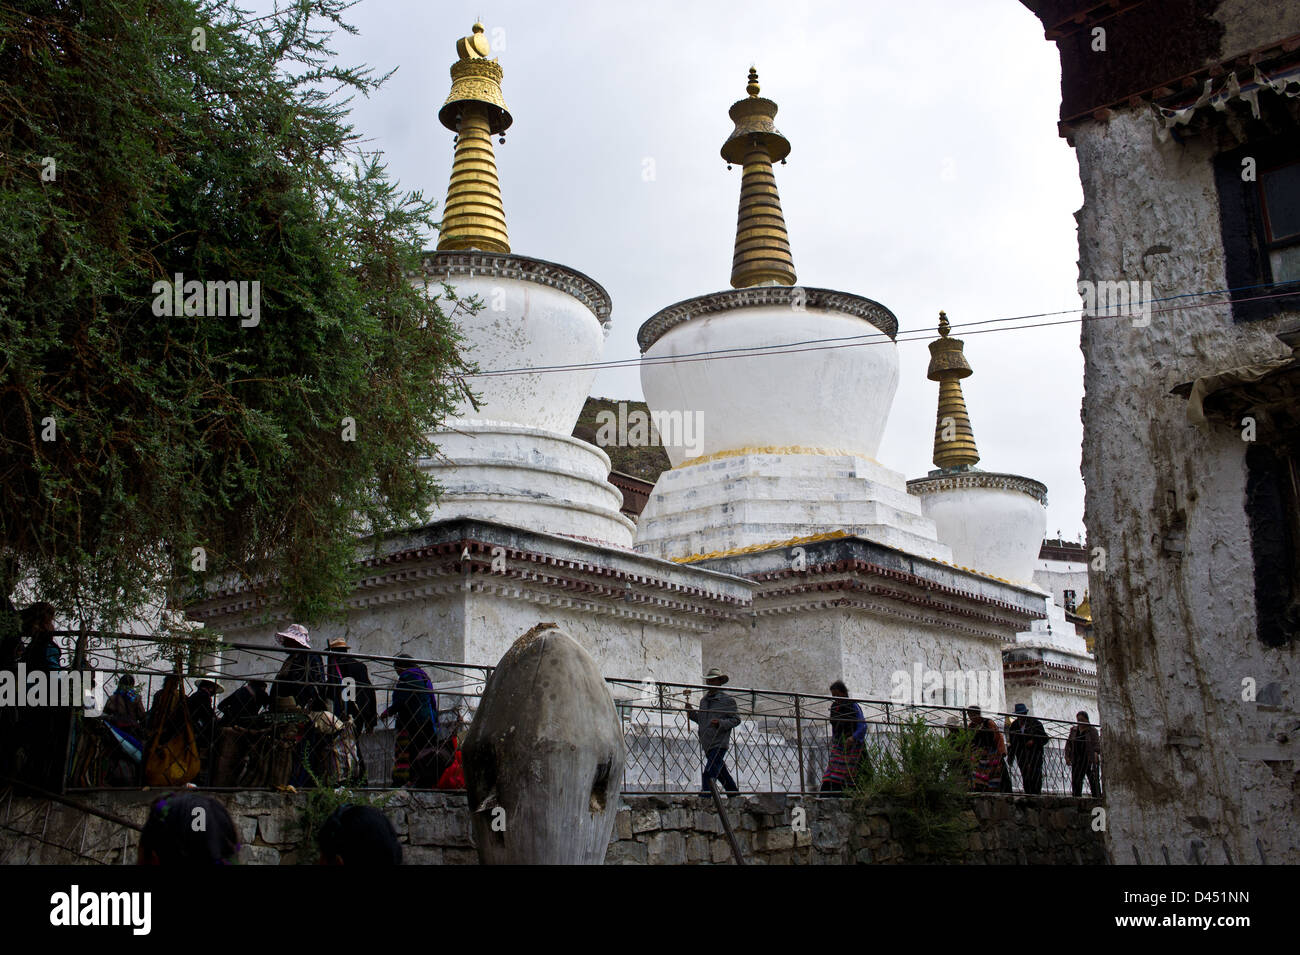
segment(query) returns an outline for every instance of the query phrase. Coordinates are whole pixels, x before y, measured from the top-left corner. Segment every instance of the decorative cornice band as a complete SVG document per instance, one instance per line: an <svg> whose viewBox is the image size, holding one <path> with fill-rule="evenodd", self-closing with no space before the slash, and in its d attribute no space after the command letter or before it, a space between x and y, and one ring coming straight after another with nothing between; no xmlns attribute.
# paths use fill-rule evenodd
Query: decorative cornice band
<svg viewBox="0 0 1300 955"><path fill-rule="evenodd" d="M860 589L865 586L874 593L912 602L922 602L939 607L946 611L1003 623L1007 621L991 615L960 609L949 603L937 604L932 598L902 593L892 588L885 590L877 586L864 585L853 580L858 575L882 578L948 597L971 602L1021 620L1041 619L1042 615L1011 603L934 582L909 573L861 560L841 560L832 562L812 565L801 571L790 569L747 575L756 582L765 585L762 596L809 591Z"/></svg>
<svg viewBox="0 0 1300 955"><path fill-rule="evenodd" d="M1019 686L1037 686L1077 695L1095 696L1099 686L1098 677L1094 671L1038 659L1032 660L1004 661L1003 667L1004 683Z"/></svg>
<svg viewBox="0 0 1300 955"><path fill-rule="evenodd" d="M422 270L412 274L438 280L455 275L483 275L532 282L554 288L571 295L589 308L601 324L608 326L611 320L612 302L608 292L598 283L583 273L563 265L520 255L474 251L429 252L422 257Z"/></svg>
<svg viewBox="0 0 1300 955"><path fill-rule="evenodd" d="M638 332L638 344L643 354L670 329L691 319L736 309L765 306L783 306L797 312L812 308L839 312L865 320L893 340L897 334L897 319L891 311L879 303L861 296L832 290L799 286L759 286L713 293L680 302L663 309L644 322Z"/></svg>
<svg viewBox="0 0 1300 955"><path fill-rule="evenodd" d="M1046 507L1047 501L1047 487L1034 479L1012 474L971 470L912 479L907 482L908 492L917 495L938 491L972 488L989 488L1018 491L1036 499Z"/></svg>
<svg viewBox="0 0 1300 955"><path fill-rule="evenodd" d="M917 626L924 626L1000 643L1005 642L1004 629L1015 626L1012 622L985 615L972 615L978 619L960 619L954 616L951 607L942 607L937 614L924 612L925 608L917 609L897 603L896 595L891 594L881 599L872 599L879 596L874 589L858 587L848 591L832 591L823 595L809 594L800 600L776 606L756 606L754 617L772 617L818 610L859 610ZM762 594L763 600L772 595ZM837 592L845 595L835 596Z"/></svg>
<svg viewBox="0 0 1300 955"><path fill-rule="evenodd" d="M725 621L748 608L748 599L683 584L653 575L634 573L533 551L510 548L469 537L433 545L407 549L358 561L361 572L347 606L354 609L415 597L468 589L500 591L508 580L517 586L542 587L553 592L567 592L584 606L600 600L624 603L630 615L645 619L647 612L667 621L667 614L700 616ZM276 596L255 595L243 585L213 592L188 615L193 619L205 620L279 606ZM504 557L506 573L493 572L494 556Z"/></svg>

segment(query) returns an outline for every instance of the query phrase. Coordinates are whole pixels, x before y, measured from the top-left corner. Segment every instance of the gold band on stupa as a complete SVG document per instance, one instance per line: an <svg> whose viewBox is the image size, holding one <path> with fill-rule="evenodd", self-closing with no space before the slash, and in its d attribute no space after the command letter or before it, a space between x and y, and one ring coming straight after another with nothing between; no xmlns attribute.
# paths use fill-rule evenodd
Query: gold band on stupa
<svg viewBox="0 0 1300 955"><path fill-rule="evenodd" d="M938 468L947 470L971 468L980 460L968 412L964 400L960 380L974 373L963 353L963 341L949 337L950 326L946 313L940 311L939 338L929 344L931 356L927 377L940 385L934 444L933 462Z"/></svg>
<svg viewBox="0 0 1300 955"><path fill-rule="evenodd" d="M490 49L482 23L475 23L471 36L460 39L456 47L459 59L451 68L452 86L450 94L439 112L440 123L457 133L456 147L437 249L441 251L471 250L507 253L510 249L492 141L492 135L502 135L512 122L501 91L502 69L497 61L487 59Z"/></svg>
<svg viewBox="0 0 1300 955"><path fill-rule="evenodd" d="M773 125L778 106L773 101L760 97L757 71L751 68L746 89L748 97L734 104L728 112L736 127L721 149L721 155L729 164L742 163L743 170L731 283L737 289L772 283L790 286L796 281L786 228L772 165L790 153L790 143Z"/></svg>

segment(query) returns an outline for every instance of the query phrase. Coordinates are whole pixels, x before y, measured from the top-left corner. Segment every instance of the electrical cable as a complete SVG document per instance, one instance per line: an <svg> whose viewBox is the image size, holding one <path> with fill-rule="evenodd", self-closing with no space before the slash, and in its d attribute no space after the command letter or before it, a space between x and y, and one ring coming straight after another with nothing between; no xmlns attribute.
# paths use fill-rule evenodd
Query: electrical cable
<svg viewBox="0 0 1300 955"><path fill-rule="evenodd" d="M604 370L662 364L682 364L701 361L788 354L881 344L932 340L935 331L926 327L898 332L892 340L884 332L756 346L746 346L650 358L644 357L559 365L508 368L467 374L466 378L506 377L529 374L565 373L590 370ZM976 326L1075 314L1076 318L966 331L962 335L970 335L1041 328L1080 323L1085 319L1132 318L1132 314L1098 315L1084 313L1082 309L1063 310L952 324L951 329L971 329ZM1152 315L1220 305L1261 301L1295 295L1294 291L1209 302L1202 302L1149 309ZM1298 284L1290 282L1181 294L1147 301L1145 305L1192 297L1198 297Z"/></svg>

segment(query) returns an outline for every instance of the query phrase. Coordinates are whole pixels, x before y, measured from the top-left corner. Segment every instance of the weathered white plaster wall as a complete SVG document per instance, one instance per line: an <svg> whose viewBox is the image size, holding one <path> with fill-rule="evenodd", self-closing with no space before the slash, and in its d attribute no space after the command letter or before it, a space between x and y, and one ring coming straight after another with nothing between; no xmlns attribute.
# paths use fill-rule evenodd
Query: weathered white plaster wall
<svg viewBox="0 0 1300 955"><path fill-rule="evenodd" d="M593 656L603 676L631 680L700 683L700 635L661 624L592 613L561 606L542 606L529 602L507 599L495 594L474 593L469 597L465 659L488 662L494 665L519 636L538 623L545 621L558 623Z"/></svg>
<svg viewBox="0 0 1300 955"><path fill-rule="evenodd" d="M907 673L908 685L925 700L925 671L932 670L945 675L945 688L936 705L983 705L986 709L1005 710L1000 641L938 629L925 628L905 621L891 620L861 612L849 612L842 617L843 661L844 678L852 693L889 700L894 692L896 672ZM922 675L922 686L915 687L918 664ZM984 701L970 699L973 691Z"/></svg>
<svg viewBox="0 0 1300 955"><path fill-rule="evenodd" d="M589 651L606 677L674 682L700 683L700 639L697 633L662 624L617 617L613 615L507 597L491 593L454 591L416 601L387 603L352 611L345 623L328 624L311 631L314 650L322 651L330 638L347 636L352 652L388 656L404 652L419 658L493 666L517 638L541 621L554 622L563 627ZM273 676L278 664L252 658L247 653L234 653L228 657L234 664L224 671L239 676L255 671ZM276 646L273 635L281 624L239 631L223 627L230 640ZM391 682L391 675L384 664L371 664L372 676L377 672ZM430 674L435 683L456 680L450 675Z"/></svg>
<svg viewBox="0 0 1300 955"><path fill-rule="evenodd" d="M843 679L853 697L889 701L896 685L894 673L902 670L911 681L917 664L924 670L985 674L1000 709L1005 697L1002 687L1001 641L930 628L858 610L828 609L759 617L755 626L731 625L719 629L703 639L703 667L719 666L727 670L734 685L825 695L832 680Z"/></svg>
<svg viewBox="0 0 1300 955"><path fill-rule="evenodd" d="M1089 545L1105 547L1107 569L1090 574L1101 681L1101 705L1108 727L1105 751L1109 846L1116 862L1159 861L1165 845L1173 862L1190 861L1194 841L1222 862L1225 846L1236 862L1258 862L1257 838L1270 862L1300 861L1300 815L1296 811L1295 743L1286 749L1275 736L1296 726L1297 648L1267 649L1256 639L1252 558L1244 501L1246 472L1242 437L1231 431L1200 432L1185 421L1185 402L1169 394L1170 387L1204 374L1286 353L1274 336L1280 321L1235 325L1226 306L1209 305L1152 316L1150 327L1137 327L1127 318L1085 320L1082 332L1085 372L1083 467ZM1226 287L1211 147L1201 138L1159 144L1148 112L1121 110L1105 123L1086 122L1074 134L1086 205L1079 211L1080 280L1150 280L1156 298ZM1242 701L1242 680L1277 685L1280 706ZM1181 554L1165 545L1185 533Z"/></svg>
<svg viewBox="0 0 1300 955"><path fill-rule="evenodd" d="M728 674L734 686L820 694L825 694L830 682L842 676L838 614L823 611L759 618L750 623L723 625L702 639L702 666L704 670L717 666Z"/></svg>

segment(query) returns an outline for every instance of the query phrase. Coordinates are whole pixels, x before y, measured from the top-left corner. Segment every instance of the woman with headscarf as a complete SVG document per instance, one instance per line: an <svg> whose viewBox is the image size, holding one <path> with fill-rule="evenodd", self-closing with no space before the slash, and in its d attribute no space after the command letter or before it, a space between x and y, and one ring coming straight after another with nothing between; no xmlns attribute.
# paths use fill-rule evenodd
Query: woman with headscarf
<svg viewBox="0 0 1300 955"><path fill-rule="evenodd" d="M115 691L105 703L102 714L104 721L119 730L129 734L138 740L143 735L145 723L145 711L133 675L128 673L120 677Z"/></svg>
<svg viewBox="0 0 1300 955"><path fill-rule="evenodd" d="M983 717L979 706L969 706L967 710L969 728L973 730L972 745L972 790L978 792L999 792L1006 751L1005 738L993 720Z"/></svg>
<svg viewBox="0 0 1300 955"><path fill-rule="evenodd" d="M830 760L821 785L821 792L827 794L840 794L846 789L852 788L863 752L866 729L866 722L859 704L848 699L847 685L838 680L829 685L833 700L830 712L831 737L830 742Z"/></svg>
<svg viewBox="0 0 1300 955"><path fill-rule="evenodd" d="M104 704L102 714L102 738L109 746L102 756L102 782L112 785L136 785L145 747L146 714L133 675L127 672L119 678L115 691Z"/></svg>
<svg viewBox="0 0 1300 955"><path fill-rule="evenodd" d="M408 654L399 654L393 663L399 679L393 692L391 705L380 715L381 719L394 714L396 721L393 781L395 787L407 786L412 782L411 771L412 765L424 750L436 747L438 743L438 718L437 701L431 680L423 669L416 665Z"/></svg>

